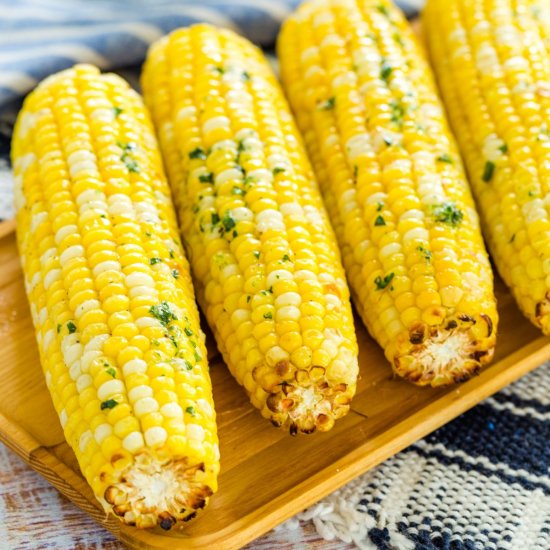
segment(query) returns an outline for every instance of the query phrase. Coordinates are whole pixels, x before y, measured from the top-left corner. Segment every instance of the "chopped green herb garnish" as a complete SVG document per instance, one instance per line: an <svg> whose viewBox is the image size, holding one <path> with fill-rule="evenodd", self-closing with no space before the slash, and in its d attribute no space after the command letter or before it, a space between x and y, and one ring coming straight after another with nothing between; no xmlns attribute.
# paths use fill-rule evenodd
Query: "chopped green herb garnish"
<svg viewBox="0 0 550 550"><path fill-rule="evenodd" d="M318 109L321 110L329 110L334 108L336 99L334 96L318 104Z"/></svg>
<svg viewBox="0 0 550 550"><path fill-rule="evenodd" d="M213 173L209 172L210 173L199 175L199 181L202 183L213 183Z"/></svg>
<svg viewBox="0 0 550 550"><path fill-rule="evenodd" d="M57 324L57 334L59 334L61 330L62 326L61 324Z"/></svg>
<svg viewBox="0 0 550 550"><path fill-rule="evenodd" d="M439 222L446 223L453 227L458 227L463 219L463 213L457 208L455 204L451 202L447 202L433 207L433 214L436 221Z"/></svg>
<svg viewBox="0 0 550 550"><path fill-rule="evenodd" d="M193 331L189 328L187 326L184 330L184 332L188 337L189 335L189 337L193 335Z"/></svg>
<svg viewBox="0 0 550 550"><path fill-rule="evenodd" d="M250 80L251 78L250 74L246 71L243 71L242 74L242 80L246 82Z"/></svg>
<svg viewBox="0 0 550 550"><path fill-rule="evenodd" d="M149 231L145 231L145 235L148 237L151 237L152 235L153 234Z"/></svg>
<svg viewBox="0 0 550 550"><path fill-rule="evenodd" d="M504 154L506 154L508 152L508 148L507 144L504 144L499 147L499 151Z"/></svg>
<svg viewBox="0 0 550 550"><path fill-rule="evenodd" d="M377 203L376 211L379 212L383 209L384 203L382 202L377 202L376 205Z"/></svg>
<svg viewBox="0 0 550 550"><path fill-rule="evenodd" d="M198 147L189 152L189 158L192 159L200 159L204 160L206 159L206 155L203 149L199 147Z"/></svg>
<svg viewBox="0 0 550 550"><path fill-rule="evenodd" d="M237 150L239 154L245 151L246 151L246 147L243 140L239 140Z"/></svg>
<svg viewBox="0 0 550 550"><path fill-rule="evenodd" d="M487 161L485 165L484 170L482 177L483 181L487 183L491 181L493 177L495 170L496 166L495 163L491 162L492 161Z"/></svg>
<svg viewBox="0 0 550 550"><path fill-rule="evenodd" d="M278 175L279 173L283 173L287 170L283 167L275 167L272 172L273 172L273 175Z"/></svg>
<svg viewBox="0 0 550 550"><path fill-rule="evenodd" d="M390 106L392 110L391 121L396 124L401 128L403 124L403 119L406 112L406 108L398 101L394 100L390 102Z"/></svg>
<svg viewBox="0 0 550 550"><path fill-rule="evenodd" d="M214 68L213 66L213 71L219 73L217 74L223 75L225 73L225 69L219 66L215 66Z"/></svg>
<svg viewBox="0 0 550 550"><path fill-rule="evenodd" d="M436 160L439 162L450 164L453 164L453 160L451 156L448 154L443 154L443 155L438 156Z"/></svg>
<svg viewBox="0 0 550 550"><path fill-rule="evenodd" d="M102 410L109 409L113 409L118 403L117 401L113 399L108 399L110 400L103 401L100 406L101 411Z"/></svg>
<svg viewBox="0 0 550 550"><path fill-rule="evenodd" d="M388 17L390 16L390 13L387 7L382 4L379 4L376 8L378 12Z"/></svg>
<svg viewBox="0 0 550 550"><path fill-rule="evenodd" d="M374 225L377 226L385 226L386 224L385 220L384 219L380 214L376 219Z"/></svg>
<svg viewBox="0 0 550 550"><path fill-rule="evenodd" d="M284 254L282 258L282 261L285 262L291 261L289 256L288 254Z"/></svg>
<svg viewBox="0 0 550 550"><path fill-rule="evenodd" d="M247 295L246 302L249 303L250 303L252 297L250 296L252 295Z"/></svg>
<svg viewBox="0 0 550 550"><path fill-rule="evenodd" d="M260 257L260 252L258 251L254 251L253 253L256 259L259 259Z"/></svg>
<svg viewBox="0 0 550 550"><path fill-rule="evenodd" d="M384 143L388 146L391 146L393 144L393 140L392 138L388 136L384 136L383 139Z"/></svg>
<svg viewBox="0 0 550 550"><path fill-rule="evenodd" d="M380 78L386 82L388 82L390 77L391 76L393 71L393 67L390 65L386 59L383 59L380 74Z"/></svg>
<svg viewBox="0 0 550 550"><path fill-rule="evenodd" d="M424 256L425 260L429 262L430 261L432 257L432 253L422 245L420 245L417 247L417 251L418 251Z"/></svg>
<svg viewBox="0 0 550 550"><path fill-rule="evenodd" d="M375 278L375 282L377 289L378 290L382 290L384 289L390 284L394 277L394 273L392 272L387 275L383 278L379 276Z"/></svg>
<svg viewBox="0 0 550 550"><path fill-rule="evenodd" d="M117 118L123 111L123 109L117 106L113 106L113 110L115 118Z"/></svg>
<svg viewBox="0 0 550 550"><path fill-rule="evenodd" d="M74 322L70 321L68 322L67 323L67 327L69 334L72 334L76 332L77 328Z"/></svg>
<svg viewBox="0 0 550 550"><path fill-rule="evenodd" d="M171 321L178 320L178 318L172 310L169 303L163 300L160 304L156 305L150 307L149 311L162 325L167 326Z"/></svg>
<svg viewBox="0 0 550 550"><path fill-rule="evenodd" d="M135 160L126 158L126 159L122 158L122 159L130 173L140 173L140 169L139 166Z"/></svg>
<svg viewBox="0 0 550 550"><path fill-rule="evenodd" d="M150 265L154 265L162 262L162 259L157 257L155 257L150 259Z"/></svg>
<svg viewBox="0 0 550 550"><path fill-rule="evenodd" d="M116 370L114 368L110 367L106 369L106 371L111 377L116 378Z"/></svg>
<svg viewBox="0 0 550 550"><path fill-rule="evenodd" d="M214 225L218 224L220 220L220 218L218 214L216 213L212 213L211 216L211 224Z"/></svg>
<svg viewBox="0 0 550 550"><path fill-rule="evenodd" d="M169 255L171 259L174 259L174 250L172 249L169 250Z"/></svg>
<svg viewBox="0 0 550 550"><path fill-rule="evenodd" d="M223 227L226 232L228 232L236 226L236 222L235 220L229 212L226 212L223 218L222 223Z"/></svg>
<svg viewBox="0 0 550 550"><path fill-rule="evenodd" d="M107 216L104 214L100 214L100 218L106 219Z"/></svg>
<svg viewBox="0 0 550 550"><path fill-rule="evenodd" d="M231 194L236 195L241 195L241 196L245 194L245 191L242 189L238 187L233 187L231 193Z"/></svg>
<svg viewBox="0 0 550 550"><path fill-rule="evenodd" d="M172 276L176 279L178 279L180 274L179 271L180 270L174 269L172 271Z"/></svg>
<svg viewBox="0 0 550 550"><path fill-rule="evenodd" d="M531 197L535 197L537 195L536 191L532 190L528 191L528 196Z"/></svg>
<svg viewBox="0 0 550 550"><path fill-rule="evenodd" d="M263 315L263 317L266 319L272 319L273 317L272 312L268 312Z"/></svg>
<svg viewBox="0 0 550 550"><path fill-rule="evenodd" d="M189 414L194 417L196 415L194 407L190 406L188 406L187 408L186 406L185 412Z"/></svg>
<svg viewBox="0 0 550 550"><path fill-rule="evenodd" d="M405 45L405 44L402 37L399 33L395 32L393 35L393 38L396 43L402 47L406 46Z"/></svg>
<svg viewBox="0 0 550 550"><path fill-rule="evenodd" d="M190 370L189 371L193 369L193 365L187 360L183 360L186 370Z"/></svg>
<svg viewBox="0 0 550 550"><path fill-rule="evenodd" d="M194 354L194 358L196 362L198 362L202 360L202 358L200 354L195 350Z"/></svg>

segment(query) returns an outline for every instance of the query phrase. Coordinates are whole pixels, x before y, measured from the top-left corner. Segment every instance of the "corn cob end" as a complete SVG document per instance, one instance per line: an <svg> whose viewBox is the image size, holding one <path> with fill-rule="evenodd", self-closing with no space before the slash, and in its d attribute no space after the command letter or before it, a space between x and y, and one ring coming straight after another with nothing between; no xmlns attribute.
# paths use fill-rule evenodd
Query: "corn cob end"
<svg viewBox="0 0 550 550"><path fill-rule="evenodd" d="M473 316L460 314L447 320L443 325L430 327L424 323L418 323L411 327L398 347L400 351L394 356L393 363L395 372L402 377L421 386L429 385L435 387L462 382L477 374L482 366L490 362L493 356L495 342L494 323L490 316L483 314Z"/></svg>
<svg viewBox="0 0 550 550"><path fill-rule="evenodd" d="M118 516L124 523L142 528L150 528L158 525L165 530L169 530L175 525L184 523L194 518L199 510L205 507L208 499L215 491L204 482L207 475L203 462L191 465L185 456L179 459L169 458L163 461L146 451L136 455L133 462L117 474L116 480L112 480L100 500L106 512Z"/></svg>
<svg viewBox="0 0 550 550"><path fill-rule="evenodd" d="M543 300L537 303L535 307L535 314L532 318L533 323L542 330L545 335L550 335L550 292L547 292Z"/></svg>
<svg viewBox="0 0 550 550"><path fill-rule="evenodd" d="M315 366L309 370L301 369L290 371L288 362L284 361L278 364L279 373L285 374L289 370L291 376L285 376L282 382L273 387L266 401L264 416L268 417L275 426L288 428L291 435L295 435L299 432L309 434L318 431L327 431L332 428L336 420L346 415L349 410L351 400L355 391L355 383L349 384L342 382L332 382L327 379L325 367Z"/></svg>

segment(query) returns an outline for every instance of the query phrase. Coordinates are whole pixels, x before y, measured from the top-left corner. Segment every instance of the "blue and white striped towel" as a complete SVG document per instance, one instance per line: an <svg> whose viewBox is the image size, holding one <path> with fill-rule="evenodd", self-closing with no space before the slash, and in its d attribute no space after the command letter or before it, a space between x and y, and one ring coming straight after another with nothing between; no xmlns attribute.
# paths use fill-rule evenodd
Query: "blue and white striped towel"
<svg viewBox="0 0 550 550"><path fill-rule="evenodd" d="M352 542L363 548L433 550L486 550L550 550L550 366L547 365L348 485L301 515L302 519L312 520L322 535ZM233 28L267 48L272 46L281 21L300 0L202 0L198 2L157 0L0 0L0 218L11 217L11 181L8 160L10 134L16 110L23 96L42 78L77 62L91 62L105 69L115 69L135 83L136 71L151 41L174 28L200 21L206 21ZM422 4L422 0L399 0L399 4L410 14ZM300 542L289 530L289 541Z"/></svg>

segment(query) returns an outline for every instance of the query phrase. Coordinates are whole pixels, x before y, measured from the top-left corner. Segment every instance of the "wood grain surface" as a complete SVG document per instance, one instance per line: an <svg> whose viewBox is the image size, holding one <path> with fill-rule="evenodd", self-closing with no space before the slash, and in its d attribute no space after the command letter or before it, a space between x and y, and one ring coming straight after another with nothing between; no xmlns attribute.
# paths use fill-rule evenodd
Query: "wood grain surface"
<svg viewBox="0 0 550 550"><path fill-rule="evenodd" d="M443 389L419 388L394 377L380 349L369 337L361 324L356 323L360 352L361 378L351 412L328 433L294 438L274 428L253 409L241 388L233 381L210 340L210 360L219 425L222 466L219 489L204 514L181 531L141 530L121 525L117 520L106 518L81 475L73 453L66 444L43 380L17 254L12 223L0 224L0 332L3 344L0 348L0 362L4 391L0 406L0 439L95 520L132 548L213 548L223 543L224 550L241 547L352 479L458 415L550 357L550 338L544 338L522 316L501 282L497 280L497 294L501 319L495 362L479 376L460 386Z"/></svg>

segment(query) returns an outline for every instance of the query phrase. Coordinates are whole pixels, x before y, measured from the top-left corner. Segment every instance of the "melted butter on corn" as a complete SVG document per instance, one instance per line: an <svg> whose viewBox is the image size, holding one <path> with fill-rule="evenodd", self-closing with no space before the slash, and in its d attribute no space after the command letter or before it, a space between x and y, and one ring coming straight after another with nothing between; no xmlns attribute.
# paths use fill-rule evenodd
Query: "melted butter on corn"
<svg viewBox="0 0 550 550"><path fill-rule="evenodd" d="M172 33L152 46L144 70L142 83L146 101L153 115L178 209L182 232L197 283L199 299L228 366L239 383L244 386L253 404L277 426L283 426L293 433L328 429L349 410L349 403L355 391L358 370L357 349L348 290L337 247L314 178L284 98L267 63L258 50L235 34L200 25Z"/></svg>
<svg viewBox="0 0 550 550"><path fill-rule="evenodd" d="M429 0L424 14L425 28L430 53L441 91L463 154L480 210L486 238L499 273L510 288L525 315L546 334L550 333L550 129L550 4L545 0L520 0L516 2L489 0Z"/></svg>
<svg viewBox="0 0 550 550"><path fill-rule="evenodd" d="M371 334L378 340L397 373L419 384L439 385L459 381L477 372L493 356L497 315L490 267L479 230L478 220L464 174L425 60L402 14L385 0L313 0L302 5L284 24L278 46L283 83L314 166L337 237L356 304ZM478 61L485 66L492 52L486 51ZM486 145L494 156L493 142Z"/></svg>
<svg viewBox="0 0 550 550"><path fill-rule="evenodd" d="M101 75L94 67L81 65L48 78L27 98L15 129L12 151L16 185L17 236L45 379L66 437L76 455L81 470L103 507L126 523L145 528L159 524L165 529L193 517L216 488L219 468L219 452L203 334L200 329L188 265L178 240L176 221L151 126L140 97L115 75ZM196 413L192 416L184 412L191 406Z"/></svg>

